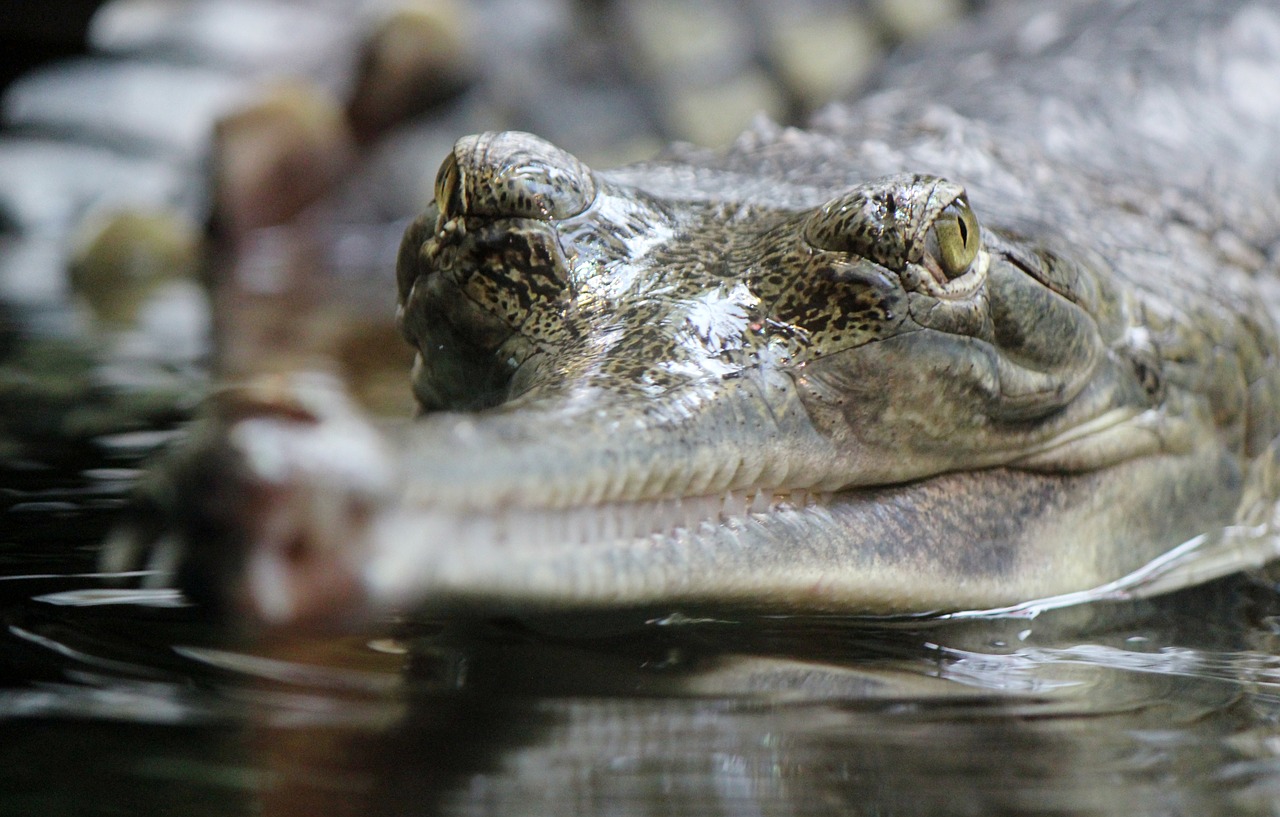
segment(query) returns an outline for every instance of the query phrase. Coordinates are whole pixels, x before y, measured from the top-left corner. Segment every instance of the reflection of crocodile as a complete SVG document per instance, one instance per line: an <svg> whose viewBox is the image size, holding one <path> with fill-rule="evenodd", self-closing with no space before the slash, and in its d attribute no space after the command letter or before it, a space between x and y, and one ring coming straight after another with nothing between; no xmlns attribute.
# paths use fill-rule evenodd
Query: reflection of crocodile
<svg viewBox="0 0 1280 817"><path fill-rule="evenodd" d="M420 353L413 384L427 415L391 448L328 387L308 381L257 385L214 407L214 420L167 472L163 543L153 558L189 584L279 620L379 603L485 604L489 610L739 602L781 610L892 611L987 606L1088 587L1126 573L1195 534L1230 523L1267 469L1257 467L1280 428L1273 294L1280 222L1280 13L1263 4L1206 2L1169 4L1053 3L963 32L962 47L938 46L884 75L882 92L821 114L809 132L757 126L725 154L678 150L665 160L598 174L544 141L517 133L463 138L439 172L435 206L408 231L399 268L402 329ZM150 541L138 528L120 542Z"/></svg>

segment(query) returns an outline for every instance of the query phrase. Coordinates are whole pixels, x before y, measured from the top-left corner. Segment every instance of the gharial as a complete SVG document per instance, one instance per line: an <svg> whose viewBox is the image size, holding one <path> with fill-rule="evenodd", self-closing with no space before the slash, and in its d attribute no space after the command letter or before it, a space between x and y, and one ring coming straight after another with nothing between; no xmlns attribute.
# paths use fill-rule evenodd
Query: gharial
<svg viewBox="0 0 1280 817"><path fill-rule="evenodd" d="M434 204L407 231L398 261L399 325L419 353L411 380L423 415L393 439L363 418L330 382L305 376L246 386L214 401L205 422L144 489L141 510L106 550L115 567L139 560L198 595L279 623L407 607L515 611L734 604L775 611L902 612L987 607L1088 588L1122 576L1201 533L1271 520L1280 414L1280 287L1280 9L1262 2L1096 0L1003 8L945 40L896 59L861 99L824 109L804 131L760 122L722 152L677 146L657 160L601 173L535 136L505 131L461 138L438 172Z"/></svg>

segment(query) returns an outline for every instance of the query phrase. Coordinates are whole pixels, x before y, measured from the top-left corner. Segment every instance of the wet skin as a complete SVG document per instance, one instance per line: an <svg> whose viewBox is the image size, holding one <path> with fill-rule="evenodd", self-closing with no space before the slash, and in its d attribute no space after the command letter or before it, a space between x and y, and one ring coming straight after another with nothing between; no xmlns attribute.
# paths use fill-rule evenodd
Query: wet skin
<svg viewBox="0 0 1280 817"><path fill-rule="evenodd" d="M1280 389L1268 253L1280 236L1274 162L1278 126L1253 104L1196 89L1228 78L1236 34L1266 9L1217 5L1179 16L1160 9L1094 10L1074 23L1105 34L1026 54L995 53L1019 70L965 63L945 45L885 76L886 91L819 116L809 132L759 125L724 153L679 149L656 162L600 173L534 135L496 132L460 139L438 174L435 204L407 230L398 265L399 325L418 353L412 381L423 415L393 441L362 419L333 384L313 377L251 385L215 400L205 425L146 490L157 510L118 537L108 557L121 565L146 550L153 565L200 596L281 623L417 607L497 611L736 604L777 611L908 612L994 606L1092 587L1123 575L1200 533L1269 517ZM1061 78L1054 96L1040 86L1095 47L1112 56L1088 85ZM1221 62L1208 76L1180 68L1179 38ZM1060 133L1058 102L1109 127ZM1176 109L1148 122L1131 114L1173 90ZM1178 124L1211 115L1240 126L1209 134ZM1139 48L1152 24L1172 43L1163 57ZM1021 18L982 35L1007 40L1030 24ZM1126 59L1152 67L1138 83L1126 82Z"/></svg>

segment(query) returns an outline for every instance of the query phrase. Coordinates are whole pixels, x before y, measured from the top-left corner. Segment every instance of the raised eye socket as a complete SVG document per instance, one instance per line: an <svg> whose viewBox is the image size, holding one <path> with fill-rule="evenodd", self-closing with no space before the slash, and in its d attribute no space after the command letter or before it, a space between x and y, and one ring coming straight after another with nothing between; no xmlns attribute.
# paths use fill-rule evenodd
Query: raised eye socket
<svg viewBox="0 0 1280 817"><path fill-rule="evenodd" d="M858 255L897 270L906 262L911 218L906 199L889 186L867 185L855 189L824 204L809 216L804 226L803 236L810 245L819 249Z"/></svg>
<svg viewBox="0 0 1280 817"><path fill-rule="evenodd" d="M574 156L541 138L526 133L510 131L485 133L459 139L437 173L435 191L437 205L445 219L464 215L551 220L569 218L586 210L595 198L596 188L590 169Z"/></svg>
<svg viewBox="0 0 1280 817"><path fill-rule="evenodd" d="M980 230L977 218L962 195L941 210L935 218L931 227L926 233L924 251L935 259L948 280L953 280L967 272L977 256L980 243Z"/></svg>
<svg viewBox="0 0 1280 817"><path fill-rule="evenodd" d="M812 247L857 255L893 270L902 270L907 264L924 264L952 281L964 274L977 258L981 241L980 228L962 187L946 179L927 175L903 174L863 184L823 205L811 214L804 225L803 237Z"/></svg>

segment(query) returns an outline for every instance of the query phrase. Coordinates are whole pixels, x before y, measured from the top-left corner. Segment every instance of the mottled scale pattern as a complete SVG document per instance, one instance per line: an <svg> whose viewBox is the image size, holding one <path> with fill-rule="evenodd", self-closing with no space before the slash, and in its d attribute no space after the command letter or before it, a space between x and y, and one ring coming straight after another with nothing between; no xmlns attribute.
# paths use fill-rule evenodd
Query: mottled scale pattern
<svg viewBox="0 0 1280 817"><path fill-rule="evenodd" d="M563 163L559 176L587 175L571 189L601 191L584 213L559 220L532 220L503 177L509 155L493 155L494 168L477 165L487 153L474 146L502 144L525 162L532 151L513 134L464 139L441 170L439 230L429 237L416 229L405 239L423 246L405 256L423 268L401 274L404 279L441 277L463 293L480 323L499 321L524 343L507 343L501 352L517 365L528 355L510 354L513 345L554 354L556 364L542 371L578 388L599 388L619 397L637 391L654 395L706 378L725 377L766 360L797 365L894 335L909 312L906 289L884 270L919 262L930 219L964 192L952 182L918 174L872 181L818 208L773 207L752 203L688 203L674 215L625 189L597 182L583 165L543 150ZM553 382L536 385L539 395L557 390ZM494 212L492 202L507 200L509 212ZM475 201L486 202L475 212L457 208ZM541 176L529 185L539 191Z"/></svg>

